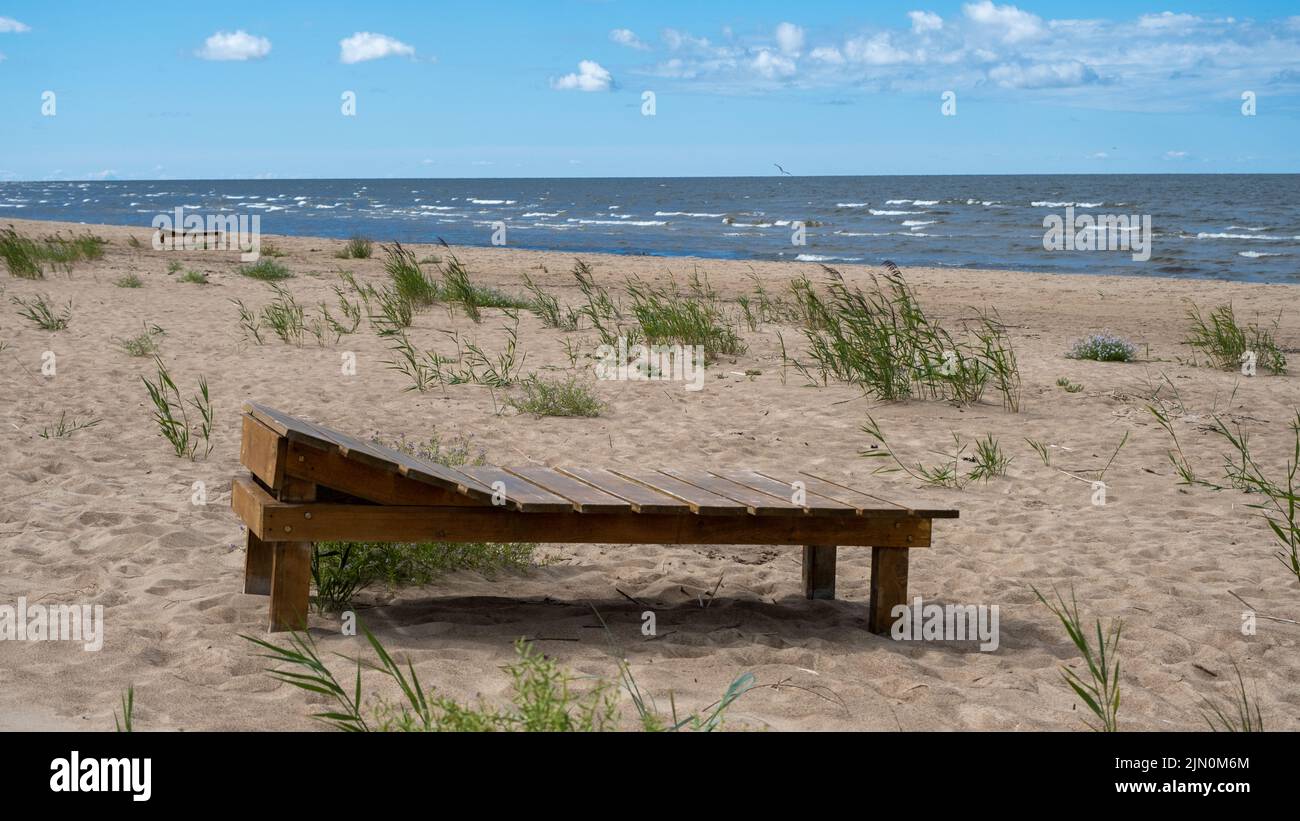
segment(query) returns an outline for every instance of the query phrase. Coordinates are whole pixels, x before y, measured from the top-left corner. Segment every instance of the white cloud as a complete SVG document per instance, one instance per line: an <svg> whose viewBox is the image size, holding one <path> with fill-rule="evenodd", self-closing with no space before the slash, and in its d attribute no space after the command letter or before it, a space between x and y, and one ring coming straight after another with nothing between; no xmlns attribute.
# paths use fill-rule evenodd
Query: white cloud
<svg viewBox="0 0 1300 821"><path fill-rule="evenodd" d="M1170 150L1165 153L1164 157L1168 160L1180 160L1188 157L1188 151Z"/></svg>
<svg viewBox="0 0 1300 821"><path fill-rule="evenodd" d="M750 60L750 66L761 76L767 79L778 79L791 76L796 72L796 66L794 60L784 55L763 48Z"/></svg>
<svg viewBox="0 0 1300 821"><path fill-rule="evenodd" d="M1097 82L1099 78L1093 70L1078 60L1053 63L1042 63L1027 65L1005 64L994 67L989 72L989 77L1004 88L1019 88L1032 89L1073 87Z"/></svg>
<svg viewBox="0 0 1300 821"><path fill-rule="evenodd" d="M266 38L250 34L241 29L234 32L218 31L206 39L202 48L196 52L196 56L206 60L221 61L243 61L262 58L271 52L271 41Z"/></svg>
<svg viewBox="0 0 1300 821"><path fill-rule="evenodd" d="M615 43L639 50L647 50L650 48L646 43L639 39L632 30L625 28L610 30L609 39Z"/></svg>
<svg viewBox="0 0 1300 821"><path fill-rule="evenodd" d="M0 33L24 33L30 31L30 27L14 19L6 17L0 17Z"/></svg>
<svg viewBox="0 0 1300 821"><path fill-rule="evenodd" d="M787 22L782 22L777 26L775 34L778 46L785 55L797 57L804 47L805 34L803 29L798 25Z"/></svg>
<svg viewBox="0 0 1300 821"><path fill-rule="evenodd" d="M555 90L576 90L588 92L608 91L612 82L612 74L597 62L590 60L581 60L579 64L577 73L571 73L552 80L551 85Z"/></svg>
<svg viewBox="0 0 1300 821"><path fill-rule="evenodd" d="M768 90L775 81L808 89L857 89L880 92L929 92L932 88L985 89L995 93L1022 92L1069 101L1072 105L1113 110L1198 111L1220 100L1239 97L1242 88L1269 85L1271 91L1300 89L1300 16L1281 15L1269 20L1134 12L1126 17L1044 18L1017 7L1018 0L963 0L960 11L943 16L919 9L891 26L842 27L842 33L823 36L790 22L749 31L719 34L715 41L682 29L664 29L650 46L655 55L654 65L630 69L690 86L704 93L746 93ZM1102 95L1081 92L1102 83L1125 92ZM565 87L581 88L580 75L572 75Z"/></svg>
<svg viewBox="0 0 1300 821"><path fill-rule="evenodd" d="M888 33L880 33L869 38L865 37L852 38L845 43L845 54L850 61L878 66L903 63L909 60L910 55L906 52L895 47Z"/></svg>
<svg viewBox="0 0 1300 821"><path fill-rule="evenodd" d="M706 51L712 46L708 38L698 37L668 27L661 32L661 37L669 49L674 51L685 50Z"/></svg>
<svg viewBox="0 0 1300 821"><path fill-rule="evenodd" d="M830 46L822 46L813 49L809 54L809 58L816 61L832 65L841 65L845 63L845 58L837 47Z"/></svg>
<svg viewBox="0 0 1300 821"><path fill-rule="evenodd" d="M963 12L968 19L977 24L998 32L1003 43L1018 43L1037 39L1043 36L1046 32L1042 19L1031 13L1023 11L1012 5L996 5L990 0L982 0L976 3L968 3L963 6Z"/></svg>
<svg viewBox="0 0 1300 821"><path fill-rule="evenodd" d="M908 16L912 22L912 31L919 34L935 31L940 31L943 27L943 19L937 14L925 11L909 11Z"/></svg>
<svg viewBox="0 0 1300 821"><path fill-rule="evenodd" d="M1201 18L1194 15L1182 13L1177 14L1166 11L1159 14L1147 14L1140 17L1138 21L1138 27L1145 29L1168 30L1186 30L1202 22Z"/></svg>
<svg viewBox="0 0 1300 821"><path fill-rule="evenodd" d="M358 32L340 41L340 61L345 64L351 64L394 56L414 56L416 50L411 46L386 35L368 32Z"/></svg>

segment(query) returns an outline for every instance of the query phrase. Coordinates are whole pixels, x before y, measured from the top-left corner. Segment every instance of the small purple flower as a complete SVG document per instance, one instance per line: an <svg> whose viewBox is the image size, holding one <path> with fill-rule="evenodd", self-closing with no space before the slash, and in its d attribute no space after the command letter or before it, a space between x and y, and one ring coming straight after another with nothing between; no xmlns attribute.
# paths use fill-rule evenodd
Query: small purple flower
<svg viewBox="0 0 1300 821"><path fill-rule="evenodd" d="M1066 354L1068 358L1091 360L1102 362L1129 362L1135 360L1136 350L1134 345L1121 337L1108 333L1094 333L1076 342L1070 352Z"/></svg>

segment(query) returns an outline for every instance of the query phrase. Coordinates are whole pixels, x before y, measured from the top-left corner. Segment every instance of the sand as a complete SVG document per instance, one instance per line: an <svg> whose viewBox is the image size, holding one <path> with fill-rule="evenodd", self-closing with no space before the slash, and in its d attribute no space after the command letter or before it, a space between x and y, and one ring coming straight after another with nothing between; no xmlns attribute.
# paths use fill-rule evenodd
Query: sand
<svg viewBox="0 0 1300 821"><path fill-rule="evenodd" d="M910 592L930 602L999 606L1000 648L987 654L969 642L897 642L865 630L870 551L841 549L836 601L802 599L798 548L542 545L537 568L486 575L461 570L420 588L370 589L357 601L359 614L395 655L412 659L422 680L447 697L501 703L515 639L524 636L577 675L615 677L611 640L621 647L643 691L688 710L712 704L739 675L752 672L759 686L732 706L727 727L780 730L1082 730L1083 712L1061 679L1061 665L1082 669L1063 631L1029 588L1076 590L1083 617L1124 620L1121 727L1134 730L1203 729L1203 698L1225 698L1240 664L1270 729L1300 729L1300 626L1260 619L1255 636L1242 635L1243 597L1264 614L1300 619L1300 587L1277 560L1272 537L1245 494L1180 487L1166 456L1170 441L1145 408L1155 390L1169 403L1184 449L1204 474L1218 477L1222 446L1206 429L1213 412L1244 426L1266 464L1281 469L1299 394L1295 376L1251 378L1188 364L1183 300L1207 306L1232 301L1241 316L1282 313L1280 341L1294 350L1300 337L1300 287L1200 281L913 268L904 272L931 313L952 322L979 307L996 307L1011 328L1025 382L1022 411L1010 414L992 401L964 409L940 402L878 403L851 386L808 387L796 372L782 372L778 333L795 343L798 329L769 325L744 334L749 351L712 365L699 393L671 383L595 383L607 411L595 419L533 418L503 407L503 392L470 385L412 393L369 328L324 348L242 340L232 299L259 306L270 299L267 285L240 276L233 253L150 251L148 228L92 227L110 242L105 259L35 282L2 275L0 413L0 602L103 604L106 636L98 653L71 642L0 642L0 729L111 729L119 695L133 684L139 729L310 729L321 701L271 679L243 634L264 635L267 599L242 594L243 534L228 504L238 460L240 402L254 399L361 436L469 438L495 464L753 467L782 474L809 469L897 499L924 499L960 509L960 520L936 522L934 546L912 555ZM205 375L218 408L215 447L207 459L177 459L154 427L141 375L153 375L151 360L129 357L115 340L138 334L144 322L164 327L162 354L184 392ZM874 475L861 425L870 413L901 452L920 461L952 441L992 434L1014 458L1006 477L956 490L922 488L902 474ZM727 299L752 291L751 272L773 287L818 266L584 254L600 282L615 285L631 274L660 282L698 267ZM384 279L381 260L337 260L338 240L275 237L293 292L305 305L329 300L340 269L377 284ZM567 254L484 248L456 249L478 283L518 292L525 272L572 304L577 299ZM496 351L504 340L502 312L488 309L481 325L438 307L417 316L413 341L447 351L447 329ZM518 325L528 371L568 370L564 339L594 350L593 332L560 333L525 313ZM1075 338L1104 328L1136 341L1143 361L1133 364L1079 363L1063 356ZM17 317L9 299L38 293L74 303L70 328L50 334ZM361 639L339 635L337 616L312 615L312 631L325 653L361 653ZM1106 475L1107 505L1093 506L1091 485L1076 477L1103 466L1126 432L1130 437ZM58 440L38 436L62 414L100 424ZM184 284L166 270L172 260L210 275L209 286ZM641 635L641 604L657 611L658 636ZM1044 466L1024 438L1054 445L1053 467ZM14 221L22 233L47 233L69 225ZM342 351L357 354L357 376L340 375ZM112 284L130 271L145 282L138 290ZM40 373L45 350L57 355L56 376ZM207 505L191 504L194 482L206 483ZM1084 386L1077 394L1056 386L1061 376ZM861 282L869 269L848 265L845 276ZM391 696L393 689L371 676L373 690Z"/></svg>

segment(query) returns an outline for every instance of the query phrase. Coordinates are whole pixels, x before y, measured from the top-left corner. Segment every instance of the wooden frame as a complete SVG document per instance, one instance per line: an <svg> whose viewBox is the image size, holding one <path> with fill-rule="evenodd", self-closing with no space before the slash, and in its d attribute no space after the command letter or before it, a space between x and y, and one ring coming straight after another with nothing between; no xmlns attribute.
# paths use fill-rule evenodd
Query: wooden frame
<svg viewBox="0 0 1300 821"><path fill-rule="evenodd" d="M587 468L446 468L340 434L259 405L246 404L240 462L252 473L232 480L232 507L248 530L244 593L270 595L270 631L306 628L309 597L311 544L316 541L462 542L503 541L561 543L798 545L803 547L803 590L808 598L834 599L837 551L841 547L871 547L872 553L868 626L874 633L888 632L893 607L906 603L909 550L931 546L932 519L957 517L957 510L909 508L807 473L791 484L755 471L606 471ZM785 497L796 484L801 493Z"/></svg>

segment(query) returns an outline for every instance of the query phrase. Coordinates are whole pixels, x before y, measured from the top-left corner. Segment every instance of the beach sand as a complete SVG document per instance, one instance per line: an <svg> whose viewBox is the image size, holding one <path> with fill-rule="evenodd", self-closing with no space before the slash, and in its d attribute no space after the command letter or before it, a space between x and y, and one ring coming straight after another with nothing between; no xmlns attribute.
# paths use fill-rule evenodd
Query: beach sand
<svg viewBox="0 0 1300 821"><path fill-rule="evenodd" d="M1280 342L1300 345L1300 286L942 269L905 270L927 311L951 324L978 308L996 308L1010 327L1023 377L1022 410L1007 413L991 397L971 408L935 402L878 403L851 386L809 387L796 371L783 372L778 335L797 346L798 328L767 325L743 333L749 351L711 365L701 392L673 383L595 382L608 410L594 419L535 418L504 408L505 391L467 385L416 392L386 364L387 347L368 327L324 348L242 340L233 298L258 307L270 300L268 285L240 276L234 252L153 252L147 228L91 226L110 242L104 259L34 282L0 274L0 602L103 604L106 636L98 653L71 642L0 642L0 729L111 729L120 694L134 685L138 730L310 729L323 701L272 679L244 634L265 635L267 599L242 594L243 533L228 504L231 479L238 472L240 402L256 400L362 437L470 438L492 463L758 469L783 475L806 469L899 500L921 499L960 509L961 519L935 522L934 546L911 554L910 593L928 602L999 606L1000 647L983 653L971 642L897 642L865 630L870 550L841 549L836 601L802 599L798 547L542 545L537 568L484 575L461 570L420 588L367 590L358 601L359 615L398 659L410 657L423 683L461 701L505 699L514 640L525 637L578 676L618 677L610 642L620 645L643 692L682 711L708 707L744 672L758 682L726 715L731 729L1080 730L1086 713L1061 679L1062 664L1082 672L1080 657L1030 587L1076 591L1084 619L1123 619L1121 729L1203 730L1204 697L1227 701L1238 663L1270 729L1300 729L1300 626L1260 619L1255 636L1242 635L1243 598L1264 614L1300 620L1300 586L1274 556L1276 542L1244 493L1181 487L1167 457L1170 439L1145 409L1155 391L1169 403L1184 450L1205 476L1220 478L1222 443L1206 430L1213 413L1243 425L1257 454L1277 473L1289 454L1299 384L1294 376L1249 377L1187 364L1185 299L1207 307L1231 301L1241 318L1281 315ZM163 327L162 355L186 396L205 375L217 408L215 446L207 459L177 459L157 431L141 376L153 376L151 359L129 357L115 340L139 334L143 322ZM991 433L1014 458L1006 477L956 490L922 488L900 472L876 476L862 425L870 413L907 458L935 462L932 452ZM753 291L752 272L774 291L794 276L822 277L815 264L723 261L584 254L599 282L616 287L631 274L659 283L700 270L728 300ZM571 305L577 302L571 255L510 249L458 248L476 283L520 293L525 272ZM285 283L303 305L330 302L341 269L377 284L385 280L381 259L338 260L339 240L273 237L294 277ZM494 352L504 344L503 312L487 309L480 325L437 305L416 317L412 341L447 352L450 329ZM595 333L553 331L525 312L518 325L527 371L568 370L565 339L594 352ZM1082 363L1063 356L1075 338L1104 329L1136 342L1139 364ZM70 328L51 334L18 317L10 299L38 293L73 304ZM371 655L362 638L339 636L337 617L312 614L312 629L324 654ZM1104 466L1126 433L1130 436L1106 474L1107 504L1095 507L1085 475ZM63 413L99 424L58 440L38 436ZM184 284L166 270L172 261L209 274L210 286ZM20 233L43 234L79 226L13 221ZM1044 465L1024 439L1055 445L1052 468ZM657 637L641 635L643 604L657 612ZM356 353L357 375L341 375L342 351ZM129 271L144 280L137 290L112 284ZM392 698L395 689L371 674L369 689ZM57 355L57 375L41 375L46 350ZM191 504L194 482L206 483L207 505ZM870 268L844 266L849 281L864 282ZM1084 387L1075 394L1056 386L1062 376Z"/></svg>

